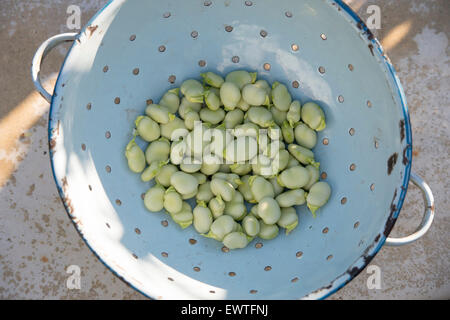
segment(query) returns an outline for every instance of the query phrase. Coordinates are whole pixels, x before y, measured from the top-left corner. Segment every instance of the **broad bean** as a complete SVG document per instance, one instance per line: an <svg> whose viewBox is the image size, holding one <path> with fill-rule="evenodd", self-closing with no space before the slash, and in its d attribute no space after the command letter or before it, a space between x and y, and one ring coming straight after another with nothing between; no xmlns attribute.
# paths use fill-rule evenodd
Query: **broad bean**
<svg viewBox="0 0 450 320"><path fill-rule="evenodd" d="M246 71L242 70L237 70L229 73L227 75L225 79L226 82L230 82L234 84L241 90L246 84L250 84L255 82L256 81L257 73L250 73Z"/></svg>
<svg viewBox="0 0 450 320"><path fill-rule="evenodd" d="M160 136L160 128L157 122L147 116L140 116L136 119L135 123L137 132L140 137L144 140L148 142L151 142L158 139Z"/></svg>
<svg viewBox="0 0 450 320"><path fill-rule="evenodd" d="M150 117L155 121L160 124L167 124L175 118L174 114L170 113L169 109L165 106L160 105L156 104L151 104L146 107L145 111L146 115Z"/></svg>
<svg viewBox="0 0 450 320"><path fill-rule="evenodd" d="M298 216L295 209L291 207L287 207L289 208L282 208L281 211L281 216L277 223L277 225L281 227L286 229L286 234L288 234L294 229L298 226Z"/></svg>
<svg viewBox="0 0 450 320"><path fill-rule="evenodd" d="M170 149L170 143L167 139L163 138L159 138L161 139L154 141L150 143L145 152L145 157L148 164L150 164L155 161L166 161L169 159Z"/></svg>
<svg viewBox="0 0 450 320"><path fill-rule="evenodd" d="M198 81L194 79L188 79L183 82L180 88L180 89L182 93L186 98L189 102L198 103L202 103L203 101L203 97L204 89L202 84Z"/></svg>
<svg viewBox="0 0 450 320"><path fill-rule="evenodd" d="M212 72L205 72L207 73L202 73L200 74L201 76L207 84L211 86L216 88L220 88L223 83L224 83L224 79L219 75L216 74Z"/></svg>
<svg viewBox="0 0 450 320"><path fill-rule="evenodd" d="M170 183L177 191L178 192L183 195L189 195L195 192L196 194L198 187L198 181L195 176L189 174L182 171L176 171L170 178Z"/></svg>
<svg viewBox="0 0 450 320"><path fill-rule="evenodd" d="M285 187L289 189L296 189L301 188L306 185L309 181L310 176L308 170L302 166L297 166L295 167L289 168L285 170L278 176L277 180L280 185Z"/></svg>
<svg viewBox="0 0 450 320"><path fill-rule="evenodd" d="M281 111L285 111L286 112L289 110L292 100L290 93L289 93L287 88L285 85L278 82L274 82L272 86L272 91L271 93L274 106Z"/></svg>
<svg viewBox="0 0 450 320"><path fill-rule="evenodd" d="M195 230L201 234L206 234L210 229L211 225L213 222L213 217L211 212L209 208L208 208L202 203L200 203L194 208L193 213L193 223Z"/></svg>
<svg viewBox="0 0 450 320"><path fill-rule="evenodd" d="M223 243L227 248L232 249L238 249L245 248L248 244L248 240L246 235L242 232L232 232L230 233L224 237L223 242Z"/></svg>
<svg viewBox="0 0 450 320"><path fill-rule="evenodd" d="M303 147L310 149L314 148L317 142L317 135L315 131L305 124L304 123L300 123L295 127L295 131L294 133L297 144Z"/></svg>
<svg viewBox="0 0 450 320"><path fill-rule="evenodd" d="M324 130L326 126L325 117L323 110L316 103L312 102L307 102L309 103L304 104L302 108L302 112L301 115L302 121L308 125L311 129L318 131Z"/></svg>
<svg viewBox="0 0 450 320"><path fill-rule="evenodd" d="M180 105L179 90L179 88L175 88L170 90L169 90L164 94L159 103L160 105L165 106L168 108L170 113L174 114L177 112Z"/></svg>
<svg viewBox="0 0 450 320"><path fill-rule="evenodd" d="M144 197L144 205L149 211L153 212L157 212L161 211L164 207L164 197L165 191L164 187L163 187L159 185L154 185L156 186L151 187L146 193Z"/></svg>
<svg viewBox="0 0 450 320"><path fill-rule="evenodd" d="M297 205L301 205L305 203L306 201L306 194L304 190L302 189L293 189L280 194L276 198L276 200L281 208L291 207Z"/></svg>
<svg viewBox="0 0 450 320"><path fill-rule="evenodd" d="M141 172L145 169L146 163L146 158L144 153L141 148L137 145L134 139L130 141L126 147L125 155L127 159L128 163L128 166L130 170L136 173L140 173Z"/></svg>
<svg viewBox="0 0 450 320"><path fill-rule="evenodd" d="M258 215L264 222L265 223L269 225L274 224L278 221L281 215L281 210L279 205L277 201L272 197L264 197L259 201L258 208Z"/></svg>
<svg viewBox="0 0 450 320"><path fill-rule="evenodd" d="M240 88L233 83L226 81L228 82L223 83L220 89L220 97L223 104L226 110L231 110L235 109L241 98Z"/></svg>
<svg viewBox="0 0 450 320"><path fill-rule="evenodd" d="M308 208L309 208L315 218L315 213L319 208L323 206L327 203L329 199L331 194L331 189L327 182L319 181L321 182L316 182L310 189L308 195L306 199Z"/></svg>

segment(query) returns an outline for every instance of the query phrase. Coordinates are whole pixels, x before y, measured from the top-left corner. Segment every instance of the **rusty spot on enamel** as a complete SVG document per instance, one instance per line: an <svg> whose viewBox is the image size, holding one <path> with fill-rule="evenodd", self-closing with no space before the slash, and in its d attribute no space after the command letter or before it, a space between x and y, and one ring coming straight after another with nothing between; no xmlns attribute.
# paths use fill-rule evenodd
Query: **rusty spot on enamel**
<svg viewBox="0 0 450 320"><path fill-rule="evenodd" d="M393 153L389 158L387 162L387 172L389 176L392 173L393 169L397 162L398 157L398 153Z"/></svg>
<svg viewBox="0 0 450 320"><path fill-rule="evenodd" d="M401 143L404 140L405 136L405 120L400 120L399 125L400 129L400 133Z"/></svg>
<svg viewBox="0 0 450 320"><path fill-rule="evenodd" d="M88 26L87 28L90 33L90 35L91 37L96 30L97 30L98 26L99 25L94 25L96 26Z"/></svg>

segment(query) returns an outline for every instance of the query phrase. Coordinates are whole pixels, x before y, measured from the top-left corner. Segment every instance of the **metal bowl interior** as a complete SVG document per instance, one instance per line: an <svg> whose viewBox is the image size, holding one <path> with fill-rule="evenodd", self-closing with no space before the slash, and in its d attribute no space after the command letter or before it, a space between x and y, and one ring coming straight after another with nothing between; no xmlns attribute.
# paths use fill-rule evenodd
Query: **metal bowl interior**
<svg viewBox="0 0 450 320"><path fill-rule="evenodd" d="M383 244L393 225L402 205L409 179L411 160L411 135L408 115L402 89L392 67L376 41L357 17L340 1L181 1L131 1L115 0L92 19L74 43L61 70L52 102L49 129L51 156L55 179L67 210L86 242L102 261L118 275L147 296L160 299L275 299L322 298L335 291L358 274ZM314 219L305 207L299 207L300 226L288 236L281 234L272 241L254 241L245 249L224 253L219 242L199 236L192 227L182 231L165 213L149 213L144 207L140 195L150 187L127 169L124 149L129 140L136 116L143 113L148 98L157 101L167 89L179 86L182 81L209 70L224 74L235 69L258 71L258 76L271 82L277 80L287 84L293 97L303 102L314 100L324 108L328 127L319 134L319 142L314 151L333 192L330 200ZM255 242L261 242L264 246L256 249Z"/></svg>

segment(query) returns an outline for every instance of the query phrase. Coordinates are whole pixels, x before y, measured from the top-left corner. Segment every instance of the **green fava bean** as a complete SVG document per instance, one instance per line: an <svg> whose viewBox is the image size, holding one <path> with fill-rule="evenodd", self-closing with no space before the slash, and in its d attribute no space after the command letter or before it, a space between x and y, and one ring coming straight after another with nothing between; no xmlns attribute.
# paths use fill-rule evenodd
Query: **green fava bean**
<svg viewBox="0 0 450 320"><path fill-rule="evenodd" d="M330 197L331 193L331 189L328 183L320 181L321 182L317 182L310 188L306 201L307 201L307 205L315 218L315 213L319 208L325 205L328 201Z"/></svg>
<svg viewBox="0 0 450 320"><path fill-rule="evenodd" d="M287 168L295 167L296 166L300 165L300 162L294 157L290 154L289 155L289 161L286 167Z"/></svg>
<svg viewBox="0 0 450 320"><path fill-rule="evenodd" d="M259 215L258 214L258 205L256 204L257 205L253 205L250 211L250 214L254 216L259 219L260 219Z"/></svg>
<svg viewBox="0 0 450 320"><path fill-rule="evenodd" d="M274 239L278 234L279 233L279 229L277 225L275 224L269 225L265 223L261 220L259 220L260 226L260 231L258 235L261 239L268 240Z"/></svg>
<svg viewBox="0 0 450 320"><path fill-rule="evenodd" d="M252 107L248 110L246 115L250 121L256 124L261 127L266 128L272 126L274 123L272 114L268 109L264 107L255 106L253 107Z"/></svg>
<svg viewBox="0 0 450 320"><path fill-rule="evenodd" d="M194 173L200 170L202 165L200 160L199 162L199 160L188 157L185 157L180 165L180 169L185 172L188 173Z"/></svg>
<svg viewBox="0 0 450 320"><path fill-rule="evenodd" d="M146 107L145 113L155 121L160 124L166 124L173 120L175 116L171 113L170 113L168 108L164 106L156 104L151 104Z"/></svg>
<svg viewBox="0 0 450 320"><path fill-rule="evenodd" d="M212 178L213 179L217 178L222 179L227 181L236 189L242 182L237 174L232 173L228 173L222 172L219 171L219 172L213 175Z"/></svg>
<svg viewBox="0 0 450 320"><path fill-rule="evenodd" d="M155 185L147 191L144 197L144 205L149 211L153 212L157 212L161 211L164 207L164 197L165 191L164 187L163 187L159 185Z"/></svg>
<svg viewBox="0 0 450 320"><path fill-rule="evenodd" d="M209 232L206 236L214 239L220 241L222 241L226 235L232 232L234 228L235 224L235 222L231 216L225 215L218 217L212 224Z"/></svg>
<svg viewBox="0 0 450 320"><path fill-rule="evenodd" d="M275 107L281 111L285 111L286 112L289 110L292 100L291 96L286 86L278 82L275 82L272 86L272 100Z"/></svg>
<svg viewBox="0 0 450 320"><path fill-rule="evenodd" d="M226 83L223 83L220 89L220 98L226 110L234 110L241 99L241 95L239 87L237 87L234 83L228 82L224 82Z"/></svg>
<svg viewBox="0 0 450 320"><path fill-rule="evenodd" d="M177 141L172 143L171 148L170 156L170 160L172 164L177 165L181 164L186 154L187 149L187 145L185 141Z"/></svg>
<svg viewBox="0 0 450 320"><path fill-rule="evenodd" d="M237 104L236 107L245 112L246 111L250 108L250 106L241 96L241 98Z"/></svg>
<svg viewBox="0 0 450 320"><path fill-rule="evenodd" d="M140 116L136 119L135 123L137 132L142 139L148 142L151 142L158 139L160 136L160 128L157 122L151 119L150 117L146 116Z"/></svg>
<svg viewBox="0 0 450 320"><path fill-rule="evenodd" d="M278 126L282 126L283 123L286 119L287 121L287 113L286 111L282 111L274 107L271 107L270 110L272 114L273 118L273 119Z"/></svg>
<svg viewBox="0 0 450 320"><path fill-rule="evenodd" d="M224 157L227 161L227 163L241 163L252 160L257 154L258 150L258 145L256 140L252 137L247 136L243 136L237 138L229 143L223 153Z"/></svg>
<svg viewBox="0 0 450 320"><path fill-rule="evenodd" d="M237 163L230 165L231 172L232 172L241 176L245 175L251 172L252 170L252 165L249 163Z"/></svg>
<svg viewBox="0 0 450 320"><path fill-rule="evenodd" d="M209 146L209 148L210 152L216 155L221 159L222 159L223 151L225 148L233 139L232 135L227 131L223 129L215 128L211 130L211 142Z"/></svg>
<svg viewBox="0 0 450 320"><path fill-rule="evenodd" d="M194 208L193 213L193 224L196 231L201 234L205 234L209 231L212 224L213 220L212 214L210 210L202 204L199 204Z"/></svg>
<svg viewBox="0 0 450 320"><path fill-rule="evenodd" d="M286 234L288 234L294 229L298 226L298 216L295 209L291 207L287 208L282 208L281 211L281 216L277 223L278 225L279 226L286 229Z"/></svg>
<svg viewBox="0 0 450 320"><path fill-rule="evenodd" d="M178 171L178 169L175 165L171 164L166 164L160 168L157 173L155 177L156 182L161 185L165 187L169 187L170 185L170 178L174 173Z"/></svg>
<svg viewBox="0 0 450 320"><path fill-rule="evenodd" d="M145 152L145 157L148 164L150 164L155 161L166 161L169 159L170 149L170 144L168 140L163 138L160 139L152 142L151 142L147 148Z"/></svg>
<svg viewBox="0 0 450 320"><path fill-rule="evenodd" d="M260 79L255 82L254 85L262 89L264 89L269 97L271 96L271 90L272 90L270 86L266 80Z"/></svg>
<svg viewBox="0 0 450 320"><path fill-rule="evenodd" d="M224 83L224 79L219 75L216 74L212 72L207 72L205 73L201 73L201 76L207 84L211 86L216 88L220 88L223 83Z"/></svg>
<svg viewBox="0 0 450 320"><path fill-rule="evenodd" d="M246 201L251 203L255 201L250 187L249 182L250 175L246 175L241 178L242 183L238 186L238 187L239 192L241 193Z"/></svg>
<svg viewBox="0 0 450 320"><path fill-rule="evenodd" d="M243 219L246 215L247 211L245 206L244 203L238 202L229 202L231 203L226 203L224 214L232 217L234 220L239 221Z"/></svg>
<svg viewBox="0 0 450 320"><path fill-rule="evenodd" d="M266 91L262 88L253 84L248 84L243 87L242 92L242 97L249 105L256 106L266 105L267 107L270 103L269 96L268 96Z"/></svg>
<svg viewBox="0 0 450 320"><path fill-rule="evenodd" d="M299 123L295 128L295 133L294 133L297 144L303 147L310 149L314 148L317 142L317 135L315 131L310 128L310 127L303 123Z"/></svg>
<svg viewBox="0 0 450 320"><path fill-rule="evenodd" d="M284 139L287 143L293 143L294 141L294 131L287 120L286 119L283 123L281 128Z"/></svg>
<svg viewBox="0 0 450 320"><path fill-rule="evenodd" d="M252 161L252 166L253 174L258 175L265 177L270 177L276 173L276 172L273 171L272 160L266 156L262 154L261 154L257 156L255 161Z"/></svg>
<svg viewBox="0 0 450 320"><path fill-rule="evenodd" d="M171 216L175 223L177 223L183 229L187 228L188 227L192 224L193 220L193 215L191 211L182 209L180 212L171 215Z"/></svg>
<svg viewBox="0 0 450 320"><path fill-rule="evenodd" d="M283 150L279 150L279 151L273 159L272 162L272 172L274 172L274 174L278 174L280 172L284 170L288 167L289 159L290 161L290 156L289 152L285 149L281 149Z"/></svg>
<svg viewBox="0 0 450 320"><path fill-rule="evenodd" d="M281 208L285 208L290 207L297 205L301 205L305 203L306 201L306 194L304 190L302 189L293 189L295 190L290 190L283 193L282 193L276 197L276 200Z"/></svg>
<svg viewBox="0 0 450 320"><path fill-rule="evenodd" d="M243 122L244 118L244 113L242 110L238 109L234 109L234 110L227 112L227 113L223 121L224 124L226 129L232 129Z"/></svg>
<svg viewBox="0 0 450 320"><path fill-rule="evenodd" d="M281 215L281 211L280 207L278 203L274 198L270 197L265 197L259 201L258 208L258 216L267 224L275 224L279 219Z"/></svg>
<svg viewBox="0 0 450 320"><path fill-rule="evenodd" d="M214 195L211 190L210 186L210 182L209 181L205 183L200 185L198 189L198 193L196 195L196 200L199 201L203 201L207 203L213 198L214 198Z"/></svg>
<svg viewBox="0 0 450 320"><path fill-rule="evenodd" d="M203 184L207 182L207 176L205 174L198 172L196 172L192 174L197 180L199 184L199 185Z"/></svg>
<svg viewBox="0 0 450 320"><path fill-rule="evenodd" d="M127 159L128 163L128 166L130 170L136 173L138 173L142 172L145 168L146 164L145 155L141 148L137 145L134 139L133 140L129 142L126 148L125 155Z"/></svg>
<svg viewBox="0 0 450 320"><path fill-rule="evenodd" d="M164 94L159 103L162 106L164 106L168 108L170 113L175 114L178 110L180 103L179 92L179 88L175 88L170 90L169 90Z"/></svg>
<svg viewBox="0 0 450 320"><path fill-rule="evenodd" d="M234 84L241 90L246 84L250 84L255 82L257 75L257 73L250 73L246 71L242 70L231 71L226 77L225 80L226 82L230 82Z"/></svg>
<svg viewBox="0 0 450 320"><path fill-rule="evenodd" d="M250 122L249 123L245 123L241 125L237 125L234 129L233 131L233 135L237 138L237 137L248 136L255 138L257 138L258 137L259 129L258 125Z"/></svg>
<svg viewBox="0 0 450 320"><path fill-rule="evenodd" d="M308 182L303 188L303 189L308 190L319 180L319 169L311 165L306 166L307 171L308 170L310 178Z"/></svg>
<svg viewBox="0 0 450 320"><path fill-rule="evenodd" d="M141 180L144 182L147 182L151 180L157 176L163 166L167 164L167 161L154 161L142 172L141 176ZM163 185L166 187L169 185Z"/></svg>
<svg viewBox="0 0 450 320"><path fill-rule="evenodd" d="M189 111L193 111L198 112L201 110L202 106L202 104L188 101L185 97L183 97L180 104L178 111L179 115L184 119L185 118L185 114Z"/></svg>
<svg viewBox="0 0 450 320"><path fill-rule="evenodd" d="M219 172L222 173L229 173L231 172L230 165L228 164L222 164L220 167Z"/></svg>
<svg viewBox="0 0 450 320"><path fill-rule="evenodd" d="M219 171L220 167L221 160L218 156L210 154L211 155L207 155L203 156L203 161L201 165L200 171L205 174L208 175L212 175Z"/></svg>
<svg viewBox="0 0 450 320"><path fill-rule="evenodd" d="M188 79L183 82L180 88L181 92L186 98L189 102L197 103L201 103L203 102L203 98L204 90L203 85L198 81L194 79Z"/></svg>
<svg viewBox="0 0 450 320"><path fill-rule="evenodd" d="M177 117L176 116L173 120L166 124L161 124L160 126L161 132L161 136L172 141L176 141L180 139L180 137L183 137L187 135L189 131L187 129L185 125L184 121Z"/></svg>
<svg viewBox="0 0 450 320"><path fill-rule="evenodd" d="M231 183L225 180L218 178L213 178L211 181L211 191L212 191L214 195L219 196L225 201L231 201L234 195L235 191L235 190L231 184Z"/></svg>
<svg viewBox="0 0 450 320"><path fill-rule="evenodd" d="M294 144L290 144L288 147L288 150L292 156L294 156L298 161L304 165L308 165L309 164L314 166L318 168L320 165L320 163L314 161L314 155L312 151L308 149L298 145Z"/></svg>
<svg viewBox="0 0 450 320"><path fill-rule="evenodd" d="M291 103L289 110L287 114L287 119L291 127L294 127L296 123L297 123L300 121L301 117L301 105L299 101L297 100L296 100Z"/></svg>
<svg viewBox="0 0 450 320"><path fill-rule="evenodd" d="M180 171L173 173L170 179L170 183L176 190L178 192L183 195L189 195L195 192L194 196L195 195L197 191L198 187L198 181L195 176L181 171Z"/></svg>
<svg viewBox="0 0 450 320"><path fill-rule="evenodd" d="M318 131L325 129L326 125L324 112L323 111L316 103L312 102L308 102L302 107L302 111L301 115L302 121L308 125L311 129Z"/></svg>
<svg viewBox="0 0 450 320"><path fill-rule="evenodd" d="M181 211L183 203L183 200L180 194L173 187L169 187L165 192L164 197L164 207L170 214L174 214Z"/></svg>
<svg viewBox="0 0 450 320"><path fill-rule="evenodd" d="M193 130L196 121L200 121L200 117L198 113L194 111L190 111L186 113L184 120L185 127L189 130Z"/></svg>
<svg viewBox="0 0 450 320"><path fill-rule="evenodd" d="M276 177L272 177L274 178L270 178L269 181L272 185L274 190L274 195L277 196L281 194L283 192L284 188L284 187L279 184Z"/></svg>
<svg viewBox="0 0 450 320"><path fill-rule="evenodd" d="M223 243L227 248L232 249L240 249L245 248L248 244L248 240L246 235L242 232L232 232L230 233L224 237L223 242Z"/></svg>
<svg viewBox="0 0 450 320"><path fill-rule="evenodd" d="M243 219L242 224L243 229L248 236L253 237L257 236L260 231L260 225L258 220L255 216L251 215L248 215Z"/></svg>
<svg viewBox="0 0 450 320"><path fill-rule="evenodd" d="M267 132L270 139L273 140L279 140L283 138L281 128L276 124L275 124L270 127L269 127Z"/></svg>
<svg viewBox="0 0 450 320"><path fill-rule="evenodd" d="M214 93L213 91L209 90L205 92L205 102L207 106L209 109L214 111L219 109L222 105L222 101L221 101L219 96Z"/></svg>
<svg viewBox="0 0 450 320"><path fill-rule="evenodd" d="M290 168L283 171L278 177L278 183L283 186L289 189L296 189L301 188L306 185L309 181L309 173L307 169L302 166L298 166Z"/></svg>
<svg viewBox="0 0 450 320"><path fill-rule="evenodd" d="M202 108L199 114L200 115L200 119L205 122L210 124L215 125L219 124L225 117L225 111L222 109L215 110L211 110L207 108Z"/></svg>
<svg viewBox="0 0 450 320"><path fill-rule="evenodd" d="M264 197L269 197L273 198L275 194L274 191L272 184L261 176L253 176L249 178L249 183L253 197L256 201L257 202L261 201Z"/></svg>
<svg viewBox="0 0 450 320"><path fill-rule="evenodd" d="M213 215L214 219L216 219L224 214L225 206L226 206L224 201L220 197L213 198L210 200L208 206L211 211Z"/></svg>
<svg viewBox="0 0 450 320"><path fill-rule="evenodd" d="M199 190L196 190L191 193L187 194L181 194L183 200L187 200L195 197L198 191Z"/></svg>

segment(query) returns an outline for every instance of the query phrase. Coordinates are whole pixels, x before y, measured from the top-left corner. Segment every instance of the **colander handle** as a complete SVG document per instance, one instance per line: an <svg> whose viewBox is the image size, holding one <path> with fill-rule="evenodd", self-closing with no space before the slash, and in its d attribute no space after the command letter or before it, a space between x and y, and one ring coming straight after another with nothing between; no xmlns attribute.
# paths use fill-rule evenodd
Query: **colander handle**
<svg viewBox="0 0 450 320"><path fill-rule="evenodd" d="M427 232L431 225L434 218L435 211L434 202L434 198L431 190L427 183L421 179L417 174L411 173L410 179L415 185L421 189L425 203L426 207L425 208L424 215L421 223L417 230L412 234L408 236L400 238L387 238L385 244L389 246L399 246L411 243L417 240L423 236Z"/></svg>
<svg viewBox="0 0 450 320"><path fill-rule="evenodd" d="M52 49L63 42L74 41L79 33L63 33L52 37L43 42L36 52L33 58L31 68L31 72L32 80L34 84L36 89L42 96L45 99L50 103L51 101L52 95L45 90L42 85L40 79L40 71L42 62L45 57L50 51Z"/></svg>

